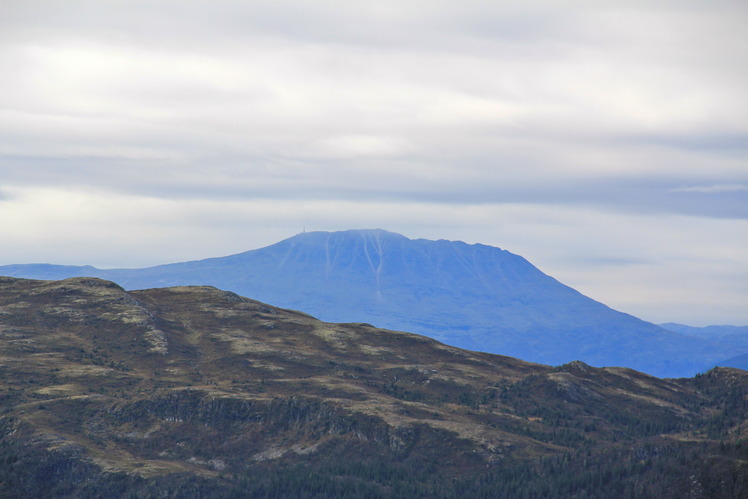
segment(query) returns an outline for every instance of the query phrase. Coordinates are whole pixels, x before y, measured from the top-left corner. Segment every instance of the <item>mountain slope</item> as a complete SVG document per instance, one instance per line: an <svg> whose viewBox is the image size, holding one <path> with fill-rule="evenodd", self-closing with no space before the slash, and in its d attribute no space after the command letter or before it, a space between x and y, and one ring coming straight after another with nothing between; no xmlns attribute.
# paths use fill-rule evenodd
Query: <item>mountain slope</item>
<svg viewBox="0 0 748 499"><path fill-rule="evenodd" d="M365 321L380 327L418 332L459 347L503 354L554 365L579 359L597 366L622 365L660 376L686 376L695 374L705 365L735 354L707 340L677 334L606 307L549 277L521 257L495 247L448 241L413 240L382 230L303 233L270 246L232 256L139 269L98 270L90 267L0 266L0 274L33 278L58 278L65 276L94 276L112 280L129 289L182 285L211 285L284 307L304 310L327 321Z"/></svg>
<svg viewBox="0 0 748 499"><path fill-rule="evenodd" d="M726 359L720 361L716 363L717 366L726 367L731 367L746 370L748 370L748 354L741 354L741 355Z"/></svg>
<svg viewBox="0 0 748 499"><path fill-rule="evenodd" d="M210 287L181 287L128 292L113 283L87 277L49 282L0 277L0 497L560 497L743 497L748 490L747 448L739 442L748 436L748 372L720 368L693 379L663 380L623 368L599 369L577 362L554 368L496 355L459 350L418 335L377 329L365 324L330 324L302 313L277 308Z"/></svg>
<svg viewBox="0 0 748 499"><path fill-rule="evenodd" d="M696 327L673 323L659 324L664 329L688 336L696 337L705 339L722 344L734 351L748 351L748 326L713 325L702 327Z"/></svg>
<svg viewBox="0 0 748 499"><path fill-rule="evenodd" d="M740 368L741 369L748 369L748 353L743 353L736 356L735 352L748 352L748 326L713 325L702 327L696 327L673 323L659 324L665 329L685 335L709 340L711 344L720 346L720 350L726 352L725 357L704 365L701 371L703 372L716 366Z"/></svg>
<svg viewBox="0 0 748 499"><path fill-rule="evenodd" d="M699 327L690 326L676 323L664 323L658 325L665 329L683 334L705 338L718 338L741 337L748 337L748 326L714 325Z"/></svg>

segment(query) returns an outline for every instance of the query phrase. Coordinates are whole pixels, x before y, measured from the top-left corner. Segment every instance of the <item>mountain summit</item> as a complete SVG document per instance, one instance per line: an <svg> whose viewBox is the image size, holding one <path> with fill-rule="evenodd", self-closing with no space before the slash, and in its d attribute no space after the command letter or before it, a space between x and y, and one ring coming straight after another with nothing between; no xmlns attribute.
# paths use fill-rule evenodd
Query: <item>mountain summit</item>
<svg viewBox="0 0 748 499"><path fill-rule="evenodd" d="M267 247L230 256L138 269L101 270L90 267L19 265L0 267L0 275L44 279L80 276L98 277L115 281L127 289L136 289L183 285L210 285L282 307L302 310L329 322L369 322L379 327L420 333L459 347L513 356L535 362L557 365L578 359L596 366L617 365L629 367L659 376L675 377L692 375L711 363L731 355L705 339L681 335L617 311L587 297L547 275L520 256L495 247L456 241L415 239L382 230L353 230L337 232L305 232Z"/></svg>

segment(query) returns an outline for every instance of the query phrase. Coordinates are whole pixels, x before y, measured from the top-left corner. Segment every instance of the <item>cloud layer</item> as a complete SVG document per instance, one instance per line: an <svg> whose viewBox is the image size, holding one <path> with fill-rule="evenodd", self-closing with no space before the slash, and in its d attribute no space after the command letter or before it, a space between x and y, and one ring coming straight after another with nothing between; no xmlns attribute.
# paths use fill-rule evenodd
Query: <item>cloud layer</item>
<svg viewBox="0 0 748 499"><path fill-rule="evenodd" d="M0 27L0 224L4 237L0 263L44 262L136 266L228 254L264 245L303 230L382 227L416 237L460 239L496 245L524 255L552 275L609 305L654 321L748 323L748 255L748 132L746 8L741 2L565 2L397 2L271 1L15 1L5 3Z"/></svg>

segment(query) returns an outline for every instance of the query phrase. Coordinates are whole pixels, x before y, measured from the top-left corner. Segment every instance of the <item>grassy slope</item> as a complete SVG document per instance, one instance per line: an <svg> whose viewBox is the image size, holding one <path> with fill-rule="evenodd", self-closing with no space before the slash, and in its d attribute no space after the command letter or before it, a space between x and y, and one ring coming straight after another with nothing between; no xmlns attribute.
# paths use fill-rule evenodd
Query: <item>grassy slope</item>
<svg viewBox="0 0 748 499"><path fill-rule="evenodd" d="M695 379L664 380L621 368L596 369L577 362L556 368L449 347L422 336L376 329L365 324L327 324L302 313L279 309L209 287L182 287L128 292L109 282L87 278L48 282L0 278L0 397L1 403L0 496L102 496L106 495L225 496L231 492L266 497L289 495L304 497L356 496L449 497L468 491L475 497L509 494L518 497L595 497L616 494L710 497L716 490L726 498L746 493L746 372L720 369Z"/></svg>

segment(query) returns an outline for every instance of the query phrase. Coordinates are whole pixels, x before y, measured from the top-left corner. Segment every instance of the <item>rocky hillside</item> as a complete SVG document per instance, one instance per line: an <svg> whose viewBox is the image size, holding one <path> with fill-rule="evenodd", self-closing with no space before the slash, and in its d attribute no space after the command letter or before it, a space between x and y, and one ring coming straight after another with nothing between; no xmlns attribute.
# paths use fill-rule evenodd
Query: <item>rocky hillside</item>
<svg viewBox="0 0 748 499"><path fill-rule="evenodd" d="M663 380L625 368L594 368L577 361L555 368L501 356L458 349L419 335L382 330L363 323L336 324L322 322L304 313L281 309L210 287L175 287L127 292L116 284L91 277L49 282L0 277L0 497L538 497L746 497L748 490L747 372L734 369L716 369L695 378Z"/></svg>

